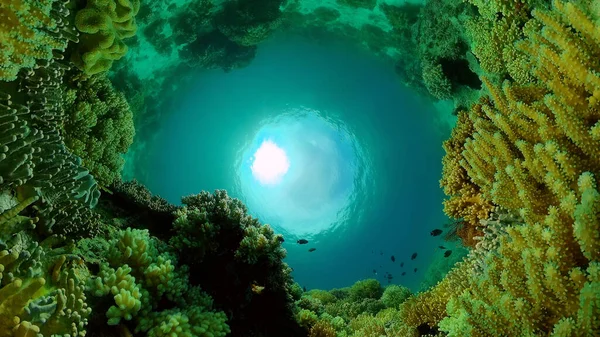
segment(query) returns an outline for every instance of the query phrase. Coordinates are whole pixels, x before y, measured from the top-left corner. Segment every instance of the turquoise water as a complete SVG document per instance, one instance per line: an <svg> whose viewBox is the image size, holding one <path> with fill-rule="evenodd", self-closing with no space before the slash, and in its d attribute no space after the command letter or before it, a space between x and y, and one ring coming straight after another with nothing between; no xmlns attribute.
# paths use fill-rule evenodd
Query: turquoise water
<svg viewBox="0 0 600 337"><path fill-rule="evenodd" d="M293 276L303 287L325 289L347 286L362 278L375 277L385 284L384 275L386 271L395 276L391 283L400 283L416 291L428 264L439 251L440 239L429 237L429 231L446 223L441 204L443 195L437 183L441 175L442 141L446 136L434 128L432 105L416 100L414 94L400 84L391 65L353 47L335 42L318 45L298 38L278 37L260 46L256 59L246 68L226 73L220 70L199 72L190 86L180 91L170 112L145 150L146 154L136 166L146 168L138 178L154 192L177 204L181 196L205 190L224 189L247 204L251 213L284 235L288 256L286 260L294 270ZM309 239L308 245L295 244L299 238ZM413 252L420 254L415 261L409 259Z"/></svg>

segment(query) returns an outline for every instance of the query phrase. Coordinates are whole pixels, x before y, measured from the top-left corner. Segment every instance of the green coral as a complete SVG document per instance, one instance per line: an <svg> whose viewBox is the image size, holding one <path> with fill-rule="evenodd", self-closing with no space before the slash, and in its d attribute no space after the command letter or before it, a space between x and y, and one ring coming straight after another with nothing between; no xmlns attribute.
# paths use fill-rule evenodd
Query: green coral
<svg viewBox="0 0 600 337"><path fill-rule="evenodd" d="M350 299L353 301L359 301L365 299L379 299L383 293L383 289L380 283L375 279L366 279L364 280L358 281L349 289L350 295Z"/></svg>
<svg viewBox="0 0 600 337"><path fill-rule="evenodd" d="M85 8L78 11L75 16L75 26L81 33L80 41L72 54L71 60L76 66L88 75L93 75L109 70L113 62L123 57L129 49L123 40L136 35L137 27L135 20L135 16L139 10L140 0L88 0Z"/></svg>
<svg viewBox="0 0 600 337"><path fill-rule="evenodd" d="M54 235L39 242L30 231L35 220L18 214L37 199L33 197L18 204L0 215L0 290L0 316L1 336L10 337L34 333L38 336L84 336L88 317L91 312L81 285L85 280L87 275L85 267L81 267L79 258L71 253L72 245L61 245L62 239Z"/></svg>
<svg viewBox="0 0 600 337"><path fill-rule="evenodd" d="M124 160L122 156L133 142L135 131L132 112L123 94L114 89L109 79L102 75L97 75L84 80L73 79L65 96L66 116L63 129L63 135L66 146L76 155L82 158L82 163L92 174L101 186L107 186L120 179L120 173L124 165Z"/></svg>
<svg viewBox="0 0 600 337"><path fill-rule="evenodd" d="M259 227L251 226L244 228L245 233L244 237L235 253L235 257L249 264L256 264L262 256L267 256L269 261L278 261L286 257L286 251L280 247L283 240L283 236L279 234L274 234L273 230L267 225L263 225Z"/></svg>
<svg viewBox="0 0 600 337"><path fill-rule="evenodd" d="M388 285L385 289L381 298L382 303L389 308L398 308L400 304L404 302L407 298L411 296L411 291L407 288L402 286L396 285Z"/></svg>
<svg viewBox="0 0 600 337"><path fill-rule="evenodd" d="M170 337L174 336L183 337L223 337L230 333L229 327L226 323L226 317L224 313L207 311L202 307L192 306L184 310L167 310L151 314L142 319L136 331L145 331L148 337Z"/></svg>
<svg viewBox="0 0 600 337"><path fill-rule="evenodd" d="M130 266L124 265L115 270L107 265L103 265L101 271L98 276L91 281L90 287L96 297L101 297L110 294L113 296L115 304L110 307L106 313L108 320L107 325L116 325L120 323L121 319L130 320L139 312L142 306L142 292L140 288L136 283L135 277L130 274L132 270Z"/></svg>
<svg viewBox="0 0 600 337"><path fill-rule="evenodd" d="M296 315L296 319L300 325L301 326L308 329L314 325L315 324L316 324L319 319L318 315L314 312L310 310L305 309L301 309Z"/></svg>

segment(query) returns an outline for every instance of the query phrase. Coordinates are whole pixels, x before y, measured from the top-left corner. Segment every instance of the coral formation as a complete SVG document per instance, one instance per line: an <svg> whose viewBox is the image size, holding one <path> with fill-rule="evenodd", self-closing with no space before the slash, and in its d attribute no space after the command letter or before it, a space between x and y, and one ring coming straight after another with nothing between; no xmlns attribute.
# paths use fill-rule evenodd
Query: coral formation
<svg viewBox="0 0 600 337"><path fill-rule="evenodd" d="M73 31L66 23L69 12L66 7L67 2L51 0L44 1L22 0L7 0L0 3L0 81L14 81L20 69L32 69L38 61L48 61L54 58L53 51L64 51L69 41L78 42L77 32Z"/></svg>
<svg viewBox="0 0 600 337"><path fill-rule="evenodd" d="M100 185L105 187L120 179L120 174L124 164L123 154L125 154L132 143L135 131L133 123L133 116L125 97L114 89L110 82L105 76L97 75L78 81L74 75L67 82L69 86L65 93L65 99L64 106L69 107L65 112L65 119L62 132L66 146L74 154L82 158L82 165L88 169Z"/></svg>
<svg viewBox="0 0 600 337"><path fill-rule="evenodd" d="M140 6L140 0L86 0L86 7L77 11L74 21L76 29L81 33L80 40L71 56L72 62L87 75L93 75L109 70L113 62L123 57L129 49L123 40L135 36L137 29L135 18Z"/></svg>
<svg viewBox="0 0 600 337"><path fill-rule="evenodd" d="M600 9L590 1L431 0L423 6L379 4L377 11L387 19L388 27L369 22L355 26L334 24L349 11L370 12L376 2L339 0L340 8L323 5L305 14L292 4L284 15L281 0L232 0L219 5L203 0L167 6L175 15L157 18L162 1L144 5L139 16L144 20L143 35L161 55L176 54L181 58L173 78L198 67L229 70L247 65L256 53L257 45L289 21L307 20L307 28L331 23L340 35L354 34L372 53L393 59L402 82L437 99L455 99L459 122L444 145L442 186L447 197L443 210L455 220L446 227L446 238L458 237L470 250L463 262L458 248L416 295L398 284L383 288L376 279L362 280L345 289L303 291L291 278L291 270L284 262L283 238L248 214L248 208L222 190L183 197L183 206L174 206L135 182L120 182L121 159L134 138L133 110L153 124L159 119L151 114L164 107L161 88L178 87L172 77L151 90L138 79L123 84L146 105L157 103L148 113L132 108L104 74L128 49L123 40L137 33L138 0L37 1L9 0L0 5L0 245L0 336L102 336L127 335L208 337L227 336L401 337L408 336L595 336L600 334L600 208L600 65ZM123 64L117 74L129 76Z"/></svg>

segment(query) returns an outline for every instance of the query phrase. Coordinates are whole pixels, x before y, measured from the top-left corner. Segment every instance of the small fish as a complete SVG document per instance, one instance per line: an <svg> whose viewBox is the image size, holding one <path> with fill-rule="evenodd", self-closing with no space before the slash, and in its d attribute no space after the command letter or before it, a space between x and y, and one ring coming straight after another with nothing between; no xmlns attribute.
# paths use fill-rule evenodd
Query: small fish
<svg viewBox="0 0 600 337"><path fill-rule="evenodd" d="M304 285L303 290L305 293L307 290L307 289Z"/></svg>
<svg viewBox="0 0 600 337"><path fill-rule="evenodd" d="M435 229L430 232L431 236L439 236L443 231L439 229Z"/></svg>
<svg viewBox="0 0 600 337"><path fill-rule="evenodd" d="M392 279L394 277L390 274L389 274L386 276L388 279Z"/></svg>
<svg viewBox="0 0 600 337"><path fill-rule="evenodd" d="M376 269L373 269L373 274L377 275L377 273Z"/></svg>
<svg viewBox="0 0 600 337"><path fill-rule="evenodd" d="M301 239L297 240L297 243L300 244L307 244L308 242L308 240L304 239Z"/></svg>
<svg viewBox="0 0 600 337"><path fill-rule="evenodd" d="M251 286L252 291L257 294L261 294L261 293L265 288L264 286L260 286L255 283L254 282Z"/></svg>
<svg viewBox="0 0 600 337"><path fill-rule="evenodd" d="M383 253L384 252L380 251L380 255L383 255Z"/></svg>
<svg viewBox="0 0 600 337"><path fill-rule="evenodd" d="M444 253L444 257L448 257L452 254L452 250L448 250Z"/></svg>
<svg viewBox="0 0 600 337"><path fill-rule="evenodd" d="M312 252L316 251L316 248L311 248L307 251Z"/></svg>
<svg viewBox="0 0 600 337"><path fill-rule="evenodd" d="M415 253L412 254L411 259L412 260L416 259L417 255L416 251Z"/></svg>
<svg viewBox="0 0 600 337"><path fill-rule="evenodd" d="M403 267L404 266L404 262L401 262L400 267Z"/></svg>
<svg viewBox="0 0 600 337"><path fill-rule="evenodd" d="M392 260L390 261L395 262L395 258L392 254L391 259Z"/></svg>
<svg viewBox="0 0 600 337"><path fill-rule="evenodd" d="M285 242L285 240L283 236L277 236L277 240L281 243Z"/></svg>
<svg viewBox="0 0 600 337"><path fill-rule="evenodd" d="M405 276L406 274L406 272L402 272L401 275L401 276Z"/></svg>
<svg viewBox="0 0 600 337"><path fill-rule="evenodd" d="M391 280L389 278L387 283L390 284L391 282Z"/></svg>
<svg viewBox="0 0 600 337"><path fill-rule="evenodd" d="M447 249L445 247L440 245L439 247L438 245L439 248L445 250L443 249Z"/></svg>
<svg viewBox="0 0 600 337"><path fill-rule="evenodd" d="M417 272L418 269L416 268L414 268L414 272Z"/></svg>

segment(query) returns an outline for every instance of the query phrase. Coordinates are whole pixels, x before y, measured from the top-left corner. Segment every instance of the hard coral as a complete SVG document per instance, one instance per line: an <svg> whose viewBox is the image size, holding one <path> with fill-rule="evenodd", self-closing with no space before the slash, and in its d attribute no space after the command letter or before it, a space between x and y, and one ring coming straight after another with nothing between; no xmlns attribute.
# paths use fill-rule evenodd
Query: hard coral
<svg viewBox="0 0 600 337"><path fill-rule="evenodd" d="M124 160L122 156L133 142L135 131L133 123L133 114L124 96L113 87L109 79L102 75L96 75L86 79L79 80L75 79L70 81L65 100L66 114L62 132L66 146L76 155L82 158L82 163L92 174L101 186L107 186L120 179L120 173L124 165Z"/></svg>

